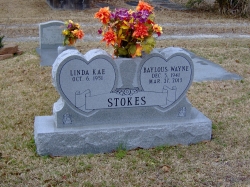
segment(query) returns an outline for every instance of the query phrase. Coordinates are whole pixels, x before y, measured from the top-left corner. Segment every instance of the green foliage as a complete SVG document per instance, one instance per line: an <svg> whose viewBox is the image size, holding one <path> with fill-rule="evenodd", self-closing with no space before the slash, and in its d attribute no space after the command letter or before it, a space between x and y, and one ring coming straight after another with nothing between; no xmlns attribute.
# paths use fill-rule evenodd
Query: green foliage
<svg viewBox="0 0 250 187"><path fill-rule="evenodd" d="M26 145L32 152L36 153L36 147L34 138L31 138L27 143L26 141Z"/></svg>
<svg viewBox="0 0 250 187"><path fill-rule="evenodd" d="M218 5L220 13L227 14L237 14L242 16L246 16L249 14L248 9L249 3L250 5L250 0L215 0L215 3ZM190 8L195 6L199 6L202 2L205 2L205 0L189 0L186 5L186 6Z"/></svg>
<svg viewBox="0 0 250 187"><path fill-rule="evenodd" d="M124 144L120 143L122 144L118 144L120 145L117 147L116 155L115 153L116 158L121 159L122 159L126 156L127 152L126 147L125 148Z"/></svg>
<svg viewBox="0 0 250 187"><path fill-rule="evenodd" d="M4 46L3 41L4 36L0 36L0 48L2 48Z"/></svg>
<svg viewBox="0 0 250 187"><path fill-rule="evenodd" d="M148 37L145 42L142 43L142 47L144 51L148 54L152 51L156 43L154 38L152 37Z"/></svg>

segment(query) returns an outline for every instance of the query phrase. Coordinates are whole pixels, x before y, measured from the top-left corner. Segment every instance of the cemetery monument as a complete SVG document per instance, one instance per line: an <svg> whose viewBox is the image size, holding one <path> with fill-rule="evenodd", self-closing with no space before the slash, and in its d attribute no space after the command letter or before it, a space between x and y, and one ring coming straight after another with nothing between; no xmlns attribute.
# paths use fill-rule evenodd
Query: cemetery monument
<svg viewBox="0 0 250 187"><path fill-rule="evenodd" d="M144 148L151 148L163 145L175 145L180 144L187 145L211 139L212 128L212 121L191 105L186 96L187 92L191 85L194 77L194 66L190 54L180 48L167 48L159 50L154 50L155 42L154 34L161 35L163 28L154 22L153 7L143 1L139 1L138 6L134 12L123 9L118 9L112 14L108 7L102 8L95 14L95 18L99 19L103 25L99 32L103 37L102 41L114 47L114 55L112 56L103 50L99 49L93 49L83 55L75 49L69 49L60 53L52 65L52 74L53 84L60 96L59 100L53 105L53 116L36 116L34 127L35 141L39 155L51 155L55 156L84 154L91 153L105 153L114 151L121 145L127 149ZM73 28L71 37L65 35L67 43L71 43L72 37L78 39L84 35L77 23L74 28L71 21L68 28ZM130 21L127 25L125 19Z"/></svg>
<svg viewBox="0 0 250 187"><path fill-rule="evenodd" d="M53 116L37 116L35 119L35 140L38 154L43 155L52 155L56 156L65 155L74 155L92 153L104 153L114 151L121 143L128 149L133 149L138 147L145 148L150 148L162 145L175 145L180 144L187 145L211 139L211 128L212 122L198 110L192 106L186 97L187 92L192 83L194 72L193 63L189 55L179 48L169 50L166 48L159 53L155 51L141 59L136 59L135 62L128 62L121 59L115 60L103 50L94 49L83 55L76 50L66 50L59 55L53 65L52 71L53 83L60 95L60 99L53 105ZM123 64L129 63L129 67Z"/></svg>

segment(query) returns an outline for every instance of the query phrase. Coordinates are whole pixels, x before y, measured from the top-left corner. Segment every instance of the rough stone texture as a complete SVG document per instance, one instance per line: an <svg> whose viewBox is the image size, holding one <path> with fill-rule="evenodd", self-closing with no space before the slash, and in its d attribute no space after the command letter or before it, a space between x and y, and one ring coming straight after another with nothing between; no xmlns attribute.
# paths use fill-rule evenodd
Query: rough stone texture
<svg viewBox="0 0 250 187"><path fill-rule="evenodd" d="M0 55L9 54L14 54L18 52L18 45L14 44L6 44L8 45L4 45L4 47L0 49Z"/></svg>
<svg viewBox="0 0 250 187"><path fill-rule="evenodd" d="M18 48L18 45L14 44L8 44L6 45L2 48L0 50L0 60L2 60L10 58L14 56L15 55L20 55L24 52L22 50L21 52Z"/></svg>
<svg viewBox="0 0 250 187"><path fill-rule="evenodd" d="M9 58L13 57L13 54L3 54L5 55L0 55L0 60L8 59Z"/></svg>
<svg viewBox="0 0 250 187"><path fill-rule="evenodd" d="M107 153L117 149L121 145L125 146L129 150L140 147L145 149L163 145L175 145L180 144L187 145L203 141L211 140L212 127L212 122L200 112L196 109L192 107L192 118L188 120L172 120L157 122L159 121L140 123L132 123L124 125L119 124L113 125L108 125L110 124L68 128L55 128L54 120L54 116L37 116L35 119L34 128L35 140L38 154L43 155L60 156L75 155L93 153Z"/></svg>

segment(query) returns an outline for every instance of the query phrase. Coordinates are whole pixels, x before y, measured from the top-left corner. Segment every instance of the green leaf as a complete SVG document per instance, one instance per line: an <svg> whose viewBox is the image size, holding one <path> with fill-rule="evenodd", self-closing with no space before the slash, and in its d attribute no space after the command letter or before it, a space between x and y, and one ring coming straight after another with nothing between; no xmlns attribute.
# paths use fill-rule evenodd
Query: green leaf
<svg viewBox="0 0 250 187"><path fill-rule="evenodd" d="M149 54L152 50L154 48L150 45L144 44L142 44L142 47L143 51L144 51Z"/></svg>
<svg viewBox="0 0 250 187"><path fill-rule="evenodd" d="M119 48L117 49L118 53L118 56L127 56L128 55L128 51L124 48Z"/></svg>
<svg viewBox="0 0 250 187"><path fill-rule="evenodd" d="M154 38L152 37L148 37L142 44L143 51L147 52L145 53L150 53L153 49L154 48L156 43Z"/></svg>
<svg viewBox="0 0 250 187"><path fill-rule="evenodd" d="M155 17L155 15L154 14L150 14L148 17L149 20L154 21Z"/></svg>
<svg viewBox="0 0 250 187"><path fill-rule="evenodd" d="M136 50L136 45L131 45L128 50L129 54L131 55L135 54Z"/></svg>
<svg viewBox="0 0 250 187"><path fill-rule="evenodd" d="M146 44L154 46L156 43L154 38L152 37L148 37L145 41Z"/></svg>

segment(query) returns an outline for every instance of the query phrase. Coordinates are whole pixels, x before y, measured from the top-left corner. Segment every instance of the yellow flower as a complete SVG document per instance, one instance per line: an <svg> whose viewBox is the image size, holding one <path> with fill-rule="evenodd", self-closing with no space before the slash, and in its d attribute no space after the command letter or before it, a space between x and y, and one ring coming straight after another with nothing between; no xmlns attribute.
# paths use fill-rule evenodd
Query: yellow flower
<svg viewBox="0 0 250 187"><path fill-rule="evenodd" d="M75 26L78 30L80 27L81 26L77 23L75 23Z"/></svg>
<svg viewBox="0 0 250 187"><path fill-rule="evenodd" d="M63 30L62 33L62 34L66 36L70 34L71 33L67 30Z"/></svg>
<svg viewBox="0 0 250 187"><path fill-rule="evenodd" d="M158 34L159 37L163 32L162 31L162 27L157 24L154 24L153 26L153 30Z"/></svg>

